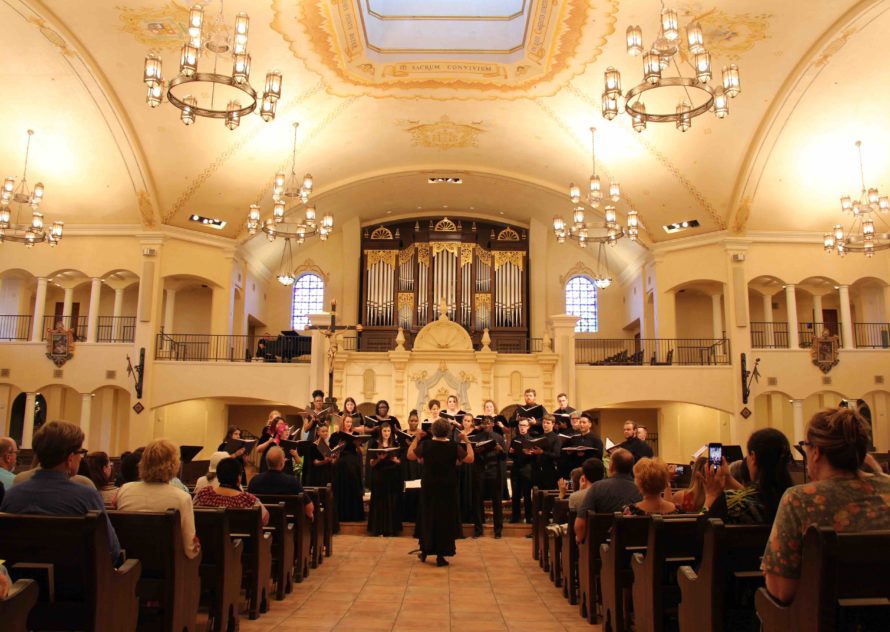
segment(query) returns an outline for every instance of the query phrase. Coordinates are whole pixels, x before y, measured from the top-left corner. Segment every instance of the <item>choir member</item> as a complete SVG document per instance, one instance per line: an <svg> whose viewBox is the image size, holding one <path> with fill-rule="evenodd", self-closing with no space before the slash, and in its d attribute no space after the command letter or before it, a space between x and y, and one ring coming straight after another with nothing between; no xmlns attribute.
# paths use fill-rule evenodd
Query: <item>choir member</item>
<svg viewBox="0 0 890 632"><path fill-rule="evenodd" d="M526 523L532 523L531 489L532 485L531 481L532 457L529 450L522 447L522 439L529 437L529 420L523 419L517 423L518 434L511 443L509 450L512 460L511 476L512 502L512 508L511 523L519 523L524 516ZM522 506L524 502L524 513Z"/></svg>
<svg viewBox="0 0 890 632"><path fill-rule="evenodd" d="M562 442L562 454L560 460L560 477L569 478L571 472L575 467L580 467L587 458L596 457L601 459L604 453L602 441L591 432L592 420L587 414L581 414L578 424L579 433Z"/></svg>
<svg viewBox="0 0 890 632"><path fill-rule="evenodd" d="M353 432L353 416L345 415L341 420L339 430L331 435L330 440L331 447L338 447L341 443L345 444L333 466L333 491L338 513L339 521L356 522L365 520L363 501L364 487L362 483L362 460L357 441L353 438L356 433Z"/></svg>
<svg viewBox="0 0 890 632"><path fill-rule="evenodd" d="M375 414L366 417L365 420L367 433L375 435L379 433L379 428L385 421L390 425L391 429L401 429L401 425L397 418L389 414L390 407L386 400L379 400L375 407Z"/></svg>
<svg viewBox="0 0 890 632"><path fill-rule="evenodd" d="M421 461L423 469L420 532L420 551L418 558L425 563L427 555L436 555L437 566L445 566L449 563L445 558L456 554L455 540L459 535L461 530L458 514L458 481L456 463L472 463L474 459L473 449L466 436L462 434L458 443L449 440L450 426L446 421L437 419L432 425L432 440L422 441L425 433L420 429L408 450L407 458Z"/></svg>
<svg viewBox="0 0 890 632"><path fill-rule="evenodd" d="M339 456L339 451L334 452L329 442L329 427L321 424L317 429L317 439L312 445L304 462L303 477L304 484L311 487L324 487L333 480L333 466ZM311 463L310 467L306 467L306 463Z"/></svg>
<svg viewBox="0 0 890 632"><path fill-rule="evenodd" d="M289 431L287 424L278 411L272 411L277 415L264 427L259 440L259 444L257 448L264 456L261 460L260 471L264 473L268 468L265 457L265 453L271 445L278 446L282 440L288 439ZM300 457L294 449L289 449L286 454L286 461L284 469L285 474L294 474L294 463L300 461Z"/></svg>
<svg viewBox="0 0 890 632"><path fill-rule="evenodd" d="M390 421L385 419L380 425L378 436L370 441L368 451L371 469L371 496L368 521L368 531L375 536L394 536L402 531L401 514L401 496L404 485L402 477L400 454Z"/></svg>
<svg viewBox="0 0 890 632"><path fill-rule="evenodd" d="M557 397L558 408L553 411L555 418L555 432L562 432L570 428L571 413L575 412L575 409L569 405L567 395L564 393L559 393Z"/></svg>
<svg viewBox="0 0 890 632"><path fill-rule="evenodd" d="M446 410L441 412L440 415L449 421L460 424L463 418L466 413L462 410L459 409L459 404L458 397L452 394L447 397L446 406Z"/></svg>
<svg viewBox="0 0 890 632"><path fill-rule="evenodd" d="M506 446L502 436L494 432L494 418L484 415L482 429L473 436L475 461L472 466L476 471L476 485L474 523L474 537L480 537L483 531L484 511L484 502L487 498L492 501L494 529L494 538L500 538L503 530L503 511L502 492L504 479L506 475Z"/></svg>
<svg viewBox="0 0 890 632"><path fill-rule="evenodd" d="M654 455L652 448L646 442L639 439L636 435L639 426L633 420L626 420L623 427L623 432L625 439L618 447L624 448L633 454L635 462L644 457L652 458Z"/></svg>
<svg viewBox="0 0 890 632"><path fill-rule="evenodd" d="M317 435L317 427L328 424L329 416L332 411L324 406L324 392L316 388L312 393L312 401L307 407L306 412L302 413L303 417L302 427L295 429L292 435L292 440L316 441Z"/></svg>
<svg viewBox="0 0 890 632"><path fill-rule="evenodd" d="M554 430L555 422L555 416L549 413L544 415L542 425L544 442L535 446L531 451L534 456L534 461L532 465L532 485L544 490L550 490L557 489L557 465L560 455L560 439Z"/></svg>
<svg viewBox="0 0 890 632"><path fill-rule="evenodd" d="M354 398L350 396L344 400L344 407L341 419L347 415L352 418L352 431L362 435L365 431L365 426L364 417L357 407L357 404Z"/></svg>
<svg viewBox="0 0 890 632"><path fill-rule="evenodd" d="M489 399L484 401L482 415L476 417L476 425L481 426L483 416L491 416L494 420L494 431L499 434L504 435L507 424L507 419L502 415L497 412L497 407L494 401Z"/></svg>
<svg viewBox="0 0 890 632"><path fill-rule="evenodd" d="M479 473L475 465L458 464L460 515L461 524L476 524L476 507L482 502L479 498L481 489L478 483ZM460 430L452 429L450 436L453 441L459 441L461 435L469 437L475 436L477 430L473 416L469 414L465 414L462 420L462 426Z"/></svg>
<svg viewBox="0 0 890 632"><path fill-rule="evenodd" d="M402 507L402 516L404 521L416 523L417 517L420 493L420 488L406 488L405 493L402 498L403 502ZM422 475L422 467L417 461L413 461L406 458L401 461L404 481L415 481L420 479ZM408 419L408 429L401 438L405 440L409 445L412 442L418 431L419 427L419 416L417 410L411 410Z"/></svg>
<svg viewBox="0 0 890 632"><path fill-rule="evenodd" d="M515 427L521 419L527 419L529 422L529 431L532 436L539 436L544 433L540 424L544 414L547 412L545 408L536 402L536 392L534 388L529 388L524 391L524 404L517 407L514 412L511 418L511 426Z"/></svg>

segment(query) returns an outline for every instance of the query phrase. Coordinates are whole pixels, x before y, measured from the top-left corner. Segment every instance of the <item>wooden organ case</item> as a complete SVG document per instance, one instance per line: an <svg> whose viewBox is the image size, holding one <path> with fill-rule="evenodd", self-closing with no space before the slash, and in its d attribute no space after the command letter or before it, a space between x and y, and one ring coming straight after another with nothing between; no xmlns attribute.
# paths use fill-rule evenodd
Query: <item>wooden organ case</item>
<svg viewBox="0 0 890 632"><path fill-rule="evenodd" d="M417 332L425 325L438 318L441 304L447 306L447 316L467 329L475 345L480 346L483 329L489 329L492 350L515 353L528 351L528 238L525 229L497 223L470 219L441 218L403 221L364 228L362 240L362 267L359 351L387 351L393 349L398 329L403 328L409 350Z"/></svg>

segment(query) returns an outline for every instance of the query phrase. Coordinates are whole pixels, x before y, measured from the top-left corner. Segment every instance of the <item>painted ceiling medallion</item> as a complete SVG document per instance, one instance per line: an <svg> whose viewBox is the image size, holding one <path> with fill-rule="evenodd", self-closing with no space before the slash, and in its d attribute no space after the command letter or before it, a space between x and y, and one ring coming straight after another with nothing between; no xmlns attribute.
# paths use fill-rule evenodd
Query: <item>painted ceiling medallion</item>
<svg viewBox="0 0 890 632"><path fill-rule="evenodd" d="M179 49L187 34L188 8L171 1L161 7L145 8L116 7L120 13L119 17L121 22L120 30L131 35L142 45L160 49Z"/></svg>
<svg viewBox="0 0 890 632"><path fill-rule="evenodd" d="M399 16L396 26L392 18L382 27L363 0L272 0L273 19L271 25L286 41L295 57L322 76L330 93L340 96L369 96L378 98L489 99L517 99L552 95L599 56L607 37L613 33L619 0L526 0L521 14L504 20L486 20L466 16L434 19L429 16ZM512 29L502 37L480 38L477 34L496 28ZM491 49L477 50L469 45L484 38ZM427 28L434 37L418 37ZM435 47L427 43L435 38Z"/></svg>
<svg viewBox="0 0 890 632"><path fill-rule="evenodd" d="M437 122L429 123L421 123L417 121L398 121L411 136L413 145L432 149L445 150L460 148L477 147L479 135L485 131L476 121L472 124L457 123L450 120L447 116L443 115Z"/></svg>
<svg viewBox="0 0 890 632"><path fill-rule="evenodd" d="M699 23L709 50L713 56L736 61L746 52L752 49L758 41L770 39L769 31L775 15L768 13L748 13L730 14L714 8L705 9L703 5L697 4L684 7L680 11L684 19Z"/></svg>

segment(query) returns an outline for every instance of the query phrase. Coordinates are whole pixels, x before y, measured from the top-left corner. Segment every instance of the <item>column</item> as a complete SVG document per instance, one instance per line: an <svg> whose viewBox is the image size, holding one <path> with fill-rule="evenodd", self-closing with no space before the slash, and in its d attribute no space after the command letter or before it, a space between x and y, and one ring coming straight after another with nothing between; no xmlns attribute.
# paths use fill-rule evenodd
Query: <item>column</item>
<svg viewBox="0 0 890 632"><path fill-rule="evenodd" d="M37 286L33 316L31 342L38 342L42 341L43 335L43 325L46 301L47 283L47 278L41 277L37 279Z"/></svg>
<svg viewBox="0 0 890 632"><path fill-rule="evenodd" d="M823 316L822 299L822 295L813 295L813 306L814 316L813 335L817 337L821 335L822 331L821 325Z"/></svg>
<svg viewBox="0 0 890 632"><path fill-rule="evenodd" d="M570 402L580 401L575 392L575 377L576 373L575 358L575 340L574 329L579 317L571 315L555 315L550 317L549 324L553 334L553 354L558 357L552 388L557 392L566 392Z"/></svg>
<svg viewBox="0 0 890 632"><path fill-rule="evenodd" d="M723 338L724 334L721 300L722 298L722 294L711 294L712 306L712 323L713 337L715 340Z"/></svg>
<svg viewBox="0 0 890 632"><path fill-rule="evenodd" d="M113 311L113 318L112 325L111 340L117 342L121 340L121 324L120 320L122 316L122 309L124 294L124 288L115 288L115 293Z"/></svg>
<svg viewBox="0 0 890 632"><path fill-rule="evenodd" d="M840 312L842 336L841 345L843 349L851 349L855 348L853 333L852 317L848 285L842 285L838 287L839 292Z"/></svg>
<svg viewBox="0 0 890 632"><path fill-rule="evenodd" d="M72 321L73 297L74 288L67 287L69 288L64 288L63 311L62 318L63 326L67 328L75 328L77 324Z"/></svg>
<svg viewBox="0 0 890 632"><path fill-rule="evenodd" d="M775 347L775 341L773 324L772 298L771 295L765 294L762 297L763 310L764 332L764 347Z"/></svg>
<svg viewBox="0 0 890 632"><path fill-rule="evenodd" d="M83 393L81 396L81 410L80 427L85 436L84 443L84 447L90 446L90 434L91 412L93 395L90 393Z"/></svg>
<svg viewBox="0 0 890 632"><path fill-rule="evenodd" d="M102 280L99 278L93 278L91 281L90 304L89 305L88 318L87 341L92 343L97 342L97 329L99 312L101 289Z"/></svg>
<svg viewBox="0 0 890 632"><path fill-rule="evenodd" d="M805 440L804 431L804 423L803 400L797 399L792 399L791 402L792 408L793 430L793 443L796 444L801 441Z"/></svg>
<svg viewBox="0 0 890 632"><path fill-rule="evenodd" d="M36 393L27 391L25 404L23 429L21 447L31 449L34 430L34 414L36 402Z"/></svg>
<svg viewBox="0 0 890 632"><path fill-rule="evenodd" d="M331 314L323 312L309 315L309 323L314 328L310 330L312 339L310 361L309 390L316 389L327 391L327 377L326 364L327 356L326 339L319 328L325 328L329 326L331 321Z"/></svg>
<svg viewBox="0 0 890 632"><path fill-rule="evenodd" d="M789 283L785 288L786 305L789 348L792 349L797 349L800 347L799 343L798 320L795 285Z"/></svg>

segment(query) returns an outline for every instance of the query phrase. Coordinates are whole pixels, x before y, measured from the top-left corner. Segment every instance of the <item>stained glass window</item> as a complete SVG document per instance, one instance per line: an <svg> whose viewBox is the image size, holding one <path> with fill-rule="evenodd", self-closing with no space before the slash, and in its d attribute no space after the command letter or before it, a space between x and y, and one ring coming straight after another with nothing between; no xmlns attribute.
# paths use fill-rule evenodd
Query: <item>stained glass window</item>
<svg viewBox="0 0 890 632"><path fill-rule="evenodd" d="M308 273L300 276L293 285L293 296L292 329L297 330L302 330L309 326L309 314L323 311L324 295L324 281L316 274Z"/></svg>
<svg viewBox="0 0 890 632"><path fill-rule="evenodd" d="M593 281L585 276L574 276L566 283L565 292L566 313L581 317L576 324L575 331L580 332L594 333L598 331L597 296L597 289Z"/></svg>

